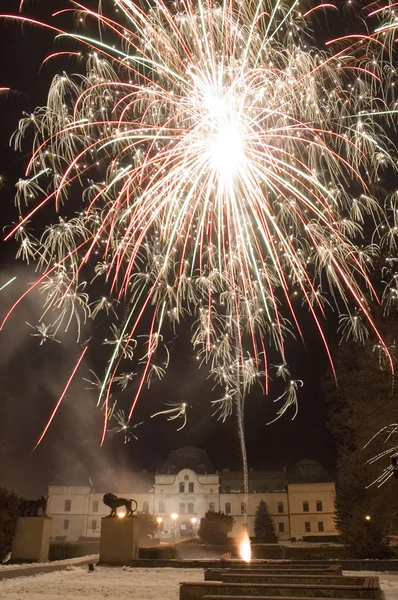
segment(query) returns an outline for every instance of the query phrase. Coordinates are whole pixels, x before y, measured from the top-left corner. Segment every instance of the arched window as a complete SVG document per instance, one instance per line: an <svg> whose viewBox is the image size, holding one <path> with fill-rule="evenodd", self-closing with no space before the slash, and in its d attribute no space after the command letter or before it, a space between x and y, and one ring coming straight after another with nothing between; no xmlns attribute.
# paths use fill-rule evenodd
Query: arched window
<svg viewBox="0 0 398 600"><path fill-rule="evenodd" d="M184 493L185 491L185 484L182 482L180 482L179 487L179 491L180 493Z"/></svg>
<svg viewBox="0 0 398 600"><path fill-rule="evenodd" d="M189 481L189 476L186 474L184 477L185 482L186 481Z"/></svg>
<svg viewBox="0 0 398 600"><path fill-rule="evenodd" d="M193 482L189 482L189 493L194 493L194 484Z"/></svg>

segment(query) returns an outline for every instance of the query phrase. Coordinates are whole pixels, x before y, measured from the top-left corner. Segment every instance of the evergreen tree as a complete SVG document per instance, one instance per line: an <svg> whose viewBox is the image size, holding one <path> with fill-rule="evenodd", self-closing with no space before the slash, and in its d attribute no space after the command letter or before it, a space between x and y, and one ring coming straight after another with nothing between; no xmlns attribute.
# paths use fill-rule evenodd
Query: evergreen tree
<svg viewBox="0 0 398 600"><path fill-rule="evenodd" d="M325 381L325 395L330 404L329 417L329 427L334 437L338 452L336 484L336 526L351 555L360 558L383 558L392 553L387 541L396 526L395 515L398 508L396 488L397 480L391 479L379 487L377 483L372 485L391 462L388 454L373 463L373 459L398 443L395 435L388 438L389 430L385 429L389 424L398 422L398 378L392 374L387 357L376 337L369 332L369 337L363 345L349 341L339 346L333 354L338 386L331 371ZM391 352L393 361L397 364L398 354L396 343L398 332L396 317L384 317L375 314L376 324Z"/></svg>
<svg viewBox="0 0 398 600"><path fill-rule="evenodd" d="M275 533L274 523L269 511L267 503L262 499L256 509L254 525L254 529L256 540L266 543L277 543L277 537Z"/></svg>
<svg viewBox="0 0 398 600"><path fill-rule="evenodd" d="M18 512L18 507L20 500L16 494L0 486L0 564L11 550L12 542L15 531Z"/></svg>

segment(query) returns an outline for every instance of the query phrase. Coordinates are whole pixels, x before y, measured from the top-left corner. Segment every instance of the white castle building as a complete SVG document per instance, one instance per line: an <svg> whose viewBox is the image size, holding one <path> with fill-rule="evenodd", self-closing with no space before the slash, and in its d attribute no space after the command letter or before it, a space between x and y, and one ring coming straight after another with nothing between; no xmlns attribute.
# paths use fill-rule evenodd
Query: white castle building
<svg viewBox="0 0 398 600"><path fill-rule="evenodd" d="M74 541L83 538L94 538L100 536L101 518L109 514L109 508L103 504L103 493L112 492L122 497L136 499L139 511L147 512L158 518L160 536L192 536L199 525L200 519L208 510L221 511L234 517L234 527L231 535L237 535L241 530L244 516L246 512L250 536L254 534L254 514L261 499L265 501L274 520L276 534L280 540L311 538L316 537L323 538L337 535L334 518L335 483L320 463L309 460L299 461L292 471L249 471L249 484L248 507L245 506L242 472L225 469L218 472L214 470L206 452L194 446L187 446L171 452L159 473L132 472L128 480L120 481L116 489L97 489L91 486L71 485L49 485L48 514L53 518L52 539Z"/></svg>

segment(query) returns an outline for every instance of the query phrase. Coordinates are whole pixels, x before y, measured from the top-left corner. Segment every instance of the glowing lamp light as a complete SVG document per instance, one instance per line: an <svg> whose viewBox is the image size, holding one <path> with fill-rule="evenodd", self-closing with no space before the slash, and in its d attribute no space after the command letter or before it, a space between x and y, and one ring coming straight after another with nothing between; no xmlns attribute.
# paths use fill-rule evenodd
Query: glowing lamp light
<svg viewBox="0 0 398 600"><path fill-rule="evenodd" d="M122 512L119 512L118 515L119 518L122 518L126 516L126 513Z"/></svg>
<svg viewBox="0 0 398 600"><path fill-rule="evenodd" d="M157 517L156 522L157 520L158 525L159 525L161 524L163 520L162 517Z"/></svg>
<svg viewBox="0 0 398 600"><path fill-rule="evenodd" d="M171 516L172 520L175 521L176 521L177 517L178 519L178 514L176 513L172 513Z"/></svg>
<svg viewBox="0 0 398 600"><path fill-rule="evenodd" d="M197 518L193 517L192 516L191 521L191 522L194 527L197 521Z"/></svg>
<svg viewBox="0 0 398 600"><path fill-rule="evenodd" d="M250 540L248 535L247 532L245 532L239 545L239 554L242 560L245 562L249 563L251 560L251 551Z"/></svg>
<svg viewBox="0 0 398 600"><path fill-rule="evenodd" d="M365 519L368 523L371 519L371 516L370 515L366 515L365 518Z"/></svg>

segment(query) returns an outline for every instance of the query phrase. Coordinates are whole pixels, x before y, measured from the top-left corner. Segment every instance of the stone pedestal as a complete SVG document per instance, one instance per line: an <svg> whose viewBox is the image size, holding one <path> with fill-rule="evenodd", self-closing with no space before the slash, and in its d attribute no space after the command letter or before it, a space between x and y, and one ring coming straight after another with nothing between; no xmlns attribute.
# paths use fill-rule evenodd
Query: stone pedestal
<svg viewBox="0 0 398 600"><path fill-rule="evenodd" d="M12 545L11 561L24 561L43 562L48 561L49 555L49 549L52 521L52 517L40 516L29 516L25 517L18 517L17 521L16 530Z"/></svg>
<svg viewBox="0 0 398 600"><path fill-rule="evenodd" d="M100 552L99 562L117 565L129 565L133 559L139 559L139 523L137 517L130 516L121 518L117 517L104 517L101 521Z"/></svg>

